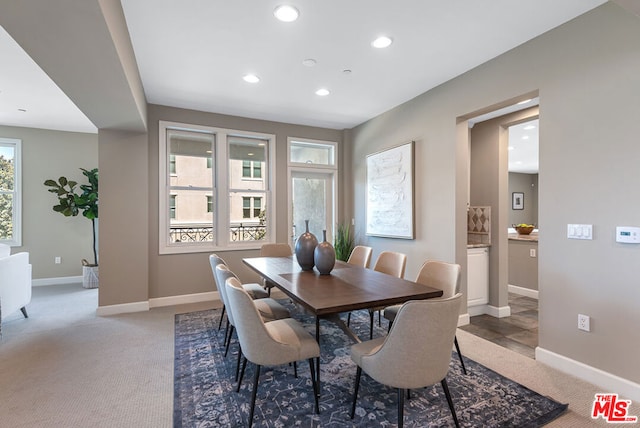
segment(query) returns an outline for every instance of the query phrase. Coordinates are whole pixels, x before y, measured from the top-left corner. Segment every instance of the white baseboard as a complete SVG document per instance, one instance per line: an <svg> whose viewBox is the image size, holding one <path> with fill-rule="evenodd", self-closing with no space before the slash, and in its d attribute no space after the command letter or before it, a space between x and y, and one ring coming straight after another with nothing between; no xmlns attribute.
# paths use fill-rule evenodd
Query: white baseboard
<svg viewBox="0 0 640 428"><path fill-rule="evenodd" d="M487 309L488 310L486 313L491 316L499 318L508 317L511 315L511 311L510 306L497 307L489 305L488 304Z"/></svg>
<svg viewBox="0 0 640 428"><path fill-rule="evenodd" d="M142 301L140 302L136 302L123 304L104 306L99 306L96 311L98 316L108 316L126 313L140 312L144 312L149 310L149 301Z"/></svg>
<svg viewBox="0 0 640 428"><path fill-rule="evenodd" d="M152 308L178 305L220 300L218 292L207 292L201 293L166 297L160 298L152 298L147 301L136 302L123 304L104 306L97 307L97 316L107 316L120 314L124 313L141 312L147 311Z"/></svg>
<svg viewBox="0 0 640 428"><path fill-rule="evenodd" d="M469 316L474 316L486 314L494 317L501 318L510 316L511 314L510 306L498 307L493 306L486 304L484 305L480 305L472 306L468 307L467 311Z"/></svg>
<svg viewBox="0 0 640 428"><path fill-rule="evenodd" d="M462 326L470 324L470 317L469 313L465 313L467 314L463 314L459 315L459 318L457 326L459 327Z"/></svg>
<svg viewBox="0 0 640 428"><path fill-rule="evenodd" d="M508 287L508 292L536 299L538 299L538 290L534 290L514 285L509 284Z"/></svg>
<svg viewBox="0 0 640 428"><path fill-rule="evenodd" d="M569 358L537 346L535 353L535 359L542 363L595 385L603 388L603 392L616 393L625 398L635 401L640 401L640 384L632 382L628 380Z"/></svg>
<svg viewBox="0 0 640 428"><path fill-rule="evenodd" d="M50 278L32 279L32 286L37 286L60 285L82 283L84 278L81 276L71 276L67 277L58 277Z"/></svg>
<svg viewBox="0 0 640 428"><path fill-rule="evenodd" d="M193 294L156 298L149 299L149 308L170 306L211 301L219 301L220 299L219 293L217 292L209 292Z"/></svg>

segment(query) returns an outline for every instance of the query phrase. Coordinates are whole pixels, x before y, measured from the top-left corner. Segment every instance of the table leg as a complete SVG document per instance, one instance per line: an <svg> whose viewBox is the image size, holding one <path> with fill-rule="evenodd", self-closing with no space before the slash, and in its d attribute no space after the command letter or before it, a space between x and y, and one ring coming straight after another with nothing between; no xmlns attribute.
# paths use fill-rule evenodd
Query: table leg
<svg viewBox="0 0 640 428"><path fill-rule="evenodd" d="M318 356L316 366L316 375L317 389L317 393L318 399L320 396L321 385L320 378L320 356ZM320 344L320 325L319 321L320 317L316 316L316 340L318 344L319 346Z"/></svg>

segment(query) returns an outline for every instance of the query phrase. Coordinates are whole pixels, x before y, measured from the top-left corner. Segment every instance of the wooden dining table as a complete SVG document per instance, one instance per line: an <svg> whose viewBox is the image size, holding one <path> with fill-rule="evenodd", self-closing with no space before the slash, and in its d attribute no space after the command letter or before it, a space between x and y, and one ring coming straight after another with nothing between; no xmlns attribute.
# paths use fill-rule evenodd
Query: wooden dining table
<svg viewBox="0 0 640 428"><path fill-rule="evenodd" d="M355 342L361 341L339 316L338 314L357 310L389 306L412 300L435 298L442 296L442 290L369 269L337 261L333 270L327 275L321 275L317 270L303 271L293 255L288 257L260 257L243 259L244 264L262 277L267 279L296 303L315 316L315 337L320 345L320 319L326 319L335 323ZM317 366L317 378L319 382L319 360Z"/></svg>

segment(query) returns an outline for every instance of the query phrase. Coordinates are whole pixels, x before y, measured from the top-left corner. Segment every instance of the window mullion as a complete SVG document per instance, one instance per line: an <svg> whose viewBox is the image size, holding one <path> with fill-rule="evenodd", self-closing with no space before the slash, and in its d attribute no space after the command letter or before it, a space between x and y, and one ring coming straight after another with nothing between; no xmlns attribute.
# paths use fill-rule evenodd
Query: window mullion
<svg viewBox="0 0 640 428"><path fill-rule="evenodd" d="M229 181L228 162L228 134L225 132L218 132L216 140L216 177L214 177L214 226L217 232L217 244L226 248L229 244L229 221L230 213L228 191L224 191L228 188Z"/></svg>

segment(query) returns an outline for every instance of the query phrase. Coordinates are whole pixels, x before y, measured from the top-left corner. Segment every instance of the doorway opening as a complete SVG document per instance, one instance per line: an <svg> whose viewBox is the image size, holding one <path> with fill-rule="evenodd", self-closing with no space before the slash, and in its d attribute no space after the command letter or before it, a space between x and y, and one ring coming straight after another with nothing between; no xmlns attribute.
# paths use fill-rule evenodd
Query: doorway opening
<svg viewBox="0 0 640 428"><path fill-rule="evenodd" d="M468 305L470 324L460 328L533 358L538 339L537 264L537 240L534 248L530 248L537 233L530 236L531 240L519 239L513 224L538 224L538 207L537 200L538 176L537 163L538 107L536 103L520 110L514 105L511 111L496 111L470 120L469 145L469 203L471 207L490 207L492 215L490 237L488 279L488 304L479 306ZM519 273L528 280L517 279ZM528 160L525 155L536 154ZM519 257L513 262L514 255ZM522 267L517 263L526 263Z"/></svg>

